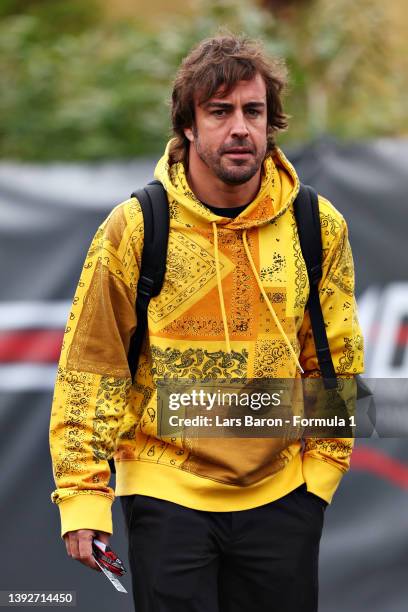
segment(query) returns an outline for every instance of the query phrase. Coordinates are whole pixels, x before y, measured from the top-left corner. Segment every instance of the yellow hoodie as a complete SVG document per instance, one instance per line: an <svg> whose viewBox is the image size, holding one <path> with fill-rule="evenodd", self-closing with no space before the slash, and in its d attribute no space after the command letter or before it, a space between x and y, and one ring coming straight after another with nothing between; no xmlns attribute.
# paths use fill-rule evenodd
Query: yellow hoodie
<svg viewBox="0 0 408 612"><path fill-rule="evenodd" d="M61 512L62 533L86 527L112 533L111 506L115 494L109 483L108 459L115 453L116 473L116 495L142 494L164 499L196 509L215 511L233 511L259 506L281 497L306 481L308 490L330 502L342 476L348 470L352 439L309 439L292 442L276 438L160 438L157 434L156 380L164 378L193 380L294 377L319 375L309 317L304 311L309 289L305 264L301 253L292 205L300 185L294 169L280 150L264 160L261 187L254 201L234 219L216 216L196 198L189 187L182 163L168 165L168 147L154 173L168 191L170 226L166 273L162 293L151 301L148 313L148 337L140 356L135 382L131 387L127 356L130 338L136 326L135 299L143 242L143 221L139 203L133 197L116 207L97 231L87 255L65 331L54 395L50 427L50 442L56 488L51 497ZM363 342L356 314L353 264L345 220L328 201L319 196L324 258L320 295L334 366L339 376L363 372Z"/></svg>

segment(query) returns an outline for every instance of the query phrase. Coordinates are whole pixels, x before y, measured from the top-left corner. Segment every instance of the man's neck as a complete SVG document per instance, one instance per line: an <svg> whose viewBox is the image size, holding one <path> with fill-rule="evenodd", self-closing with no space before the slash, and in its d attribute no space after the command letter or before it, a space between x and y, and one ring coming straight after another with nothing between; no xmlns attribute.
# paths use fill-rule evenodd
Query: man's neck
<svg viewBox="0 0 408 612"><path fill-rule="evenodd" d="M238 206L250 203L255 197L259 190L261 181L261 169L248 181L240 185L230 185L225 183L211 172L203 163L199 169L191 158L187 174L187 178L190 188L198 199L215 207L225 208Z"/></svg>

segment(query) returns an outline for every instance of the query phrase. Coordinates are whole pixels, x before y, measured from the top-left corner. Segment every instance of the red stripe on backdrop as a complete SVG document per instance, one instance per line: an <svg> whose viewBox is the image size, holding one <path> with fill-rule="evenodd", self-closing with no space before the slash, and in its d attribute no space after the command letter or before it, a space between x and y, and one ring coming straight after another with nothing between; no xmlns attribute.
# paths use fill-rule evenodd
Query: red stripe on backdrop
<svg viewBox="0 0 408 612"><path fill-rule="evenodd" d="M408 324L401 324L397 329L394 344L401 346L406 346L408 343ZM368 336L372 342L375 342L378 338L380 331L380 326L378 322L374 322L371 326Z"/></svg>
<svg viewBox="0 0 408 612"><path fill-rule="evenodd" d="M64 332L61 330L23 330L25 331L0 332L0 363L32 362L37 363L55 363L59 358Z"/></svg>
<svg viewBox="0 0 408 612"><path fill-rule="evenodd" d="M406 325L401 325L399 329L397 334L396 341L398 345L404 345L408 344L408 325L404 324Z"/></svg>
<svg viewBox="0 0 408 612"><path fill-rule="evenodd" d="M387 455L380 450L366 447L358 447L354 449L351 460L351 468L354 470L367 471L394 484L403 489L408 489L408 465Z"/></svg>

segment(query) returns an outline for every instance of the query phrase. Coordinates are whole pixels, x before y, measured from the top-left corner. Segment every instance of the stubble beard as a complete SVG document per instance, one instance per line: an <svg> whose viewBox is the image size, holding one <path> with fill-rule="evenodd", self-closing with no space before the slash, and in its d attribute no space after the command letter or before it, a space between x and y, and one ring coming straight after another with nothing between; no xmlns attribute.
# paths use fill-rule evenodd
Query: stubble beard
<svg viewBox="0 0 408 612"><path fill-rule="evenodd" d="M223 147L214 152L202 145L197 131L193 130L195 138L194 143L197 154L203 163L224 183L230 185L240 185L245 183L251 179L259 170L263 162L266 152L266 140L264 149L261 151L255 150L252 145L252 155L249 160L230 160L230 165L226 166L224 163L227 159L224 154ZM237 140L229 146L247 146L247 143Z"/></svg>

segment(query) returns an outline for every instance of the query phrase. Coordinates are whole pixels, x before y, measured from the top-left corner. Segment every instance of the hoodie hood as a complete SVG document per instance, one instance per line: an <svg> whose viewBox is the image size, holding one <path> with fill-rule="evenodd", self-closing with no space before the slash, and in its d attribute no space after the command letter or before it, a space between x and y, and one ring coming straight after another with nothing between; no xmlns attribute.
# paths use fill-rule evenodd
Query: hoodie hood
<svg viewBox="0 0 408 612"><path fill-rule="evenodd" d="M242 230L241 234L244 251L257 285L278 330L297 369L304 373L295 351L281 324L273 306L264 288L248 242L248 234L249 230L271 223L284 213L295 199L299 189L299 182L295 171L282 152L278 149L264 160L263 164L261 186L254 200L234 219L222 217L215 214L197 199L188 184L183 163L169 164L169 155L170 141L163 156L157 165L154 177L162 182L168 194L171 221L173 225L178 223L198 229L207 229L211 226L213 254L216 274L220 310L224 333L226 351L230 356L232 351L222 278L218 234L218 227L222 225L222 231L235 230Z"/></svg>
<svg viewBox="0 0 408 612"><path fill-rule="evenodd" d="M264 225L273 221L285 212L294 200L299 190L299 180L294 169L281 150L277 148L273 154L267 156L263 162L262 177L260 188L254 200L234 219L219 216L215 214L199 201L190 188L187 181L184 164L180 162L169 165L169 152L172 141L169 141L164 154L157 164L155 171L155 178L163 183L169 197L170 205L172 200L177 206L181 220L198 227L211 223L215 223L236 230L242 230Z"/></svg>

